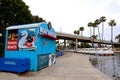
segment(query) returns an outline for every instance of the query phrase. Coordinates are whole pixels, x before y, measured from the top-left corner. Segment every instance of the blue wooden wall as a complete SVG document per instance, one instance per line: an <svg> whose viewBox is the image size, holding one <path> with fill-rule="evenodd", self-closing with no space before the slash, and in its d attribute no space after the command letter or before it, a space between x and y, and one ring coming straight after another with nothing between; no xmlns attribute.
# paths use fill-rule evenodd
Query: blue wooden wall
<svg viewBox="0 0 120 80"><path fill-rule="evenodd" d="M45 23L44 23L40 24L40 25L35 27L35 35L37 39L35 43L36 49L34 51L24 50L7 50L7 46L8 36L8 31L10 30L6 30L6 37L5 52L5 58L29 58L30 60L30 70L37 71L37 67L39 64L38 62L37 64L37 59L38 55L43 54L51 54L51 53L55 54L56 52L56 41L51 39L49 39L40 35L39 33L40 31L40 27L41 27L48 30L48 25ZM26 28L21 28L23 29L18 29L18 33L19 35L19 31L26 30ZM50 30L50 31L54 33L56 36L56 34L53 28Z"/></svg>

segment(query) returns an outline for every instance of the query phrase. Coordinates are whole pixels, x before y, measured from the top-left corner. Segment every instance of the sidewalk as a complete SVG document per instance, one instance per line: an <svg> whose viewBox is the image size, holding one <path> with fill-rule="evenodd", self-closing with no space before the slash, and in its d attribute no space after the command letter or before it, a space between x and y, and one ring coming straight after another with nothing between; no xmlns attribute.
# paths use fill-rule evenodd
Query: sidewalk
<svg viewBox="0 0 120 80"><path fill-rule="evenodd" d="M57 58L57 60L56 64L49 67L45 68L42 70L38 72L28 72L24 74L19 75L17 74L5 72L0 72L0 80L112 80L104 74L93 67L89 61L89 57L88 55L80 54L72 53L68 53L63 56Z"/></svg>

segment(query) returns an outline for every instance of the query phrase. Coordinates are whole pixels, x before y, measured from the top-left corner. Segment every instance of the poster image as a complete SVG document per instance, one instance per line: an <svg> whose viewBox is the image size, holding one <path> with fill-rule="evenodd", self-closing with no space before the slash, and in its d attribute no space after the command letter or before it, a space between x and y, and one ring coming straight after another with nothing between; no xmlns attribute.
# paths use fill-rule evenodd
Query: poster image
<svg viewBox="0 0 120 80"><path fill-rule="evenodd" d="M51 66L53 64L55 64L56 59L55 58L55 54L49 54L49 61L48 65Z"/></svg>
<svg viewBox="0 0 120 80"><path fill-rule="evenodd" d="M18 46L19 50L34 50L32 51L36 50L36 48L35 43L37 39L35 35L35 29L33 28L29 29L21 30L19 31L18 40Z"/></svg>
<svg viewBox="0 0 120 80"><path fill-rule="evenodd" d="M8 37L7 46L7 50L18 50L18 30L17 29L15 30L9 30L8 33Z"/></svg>

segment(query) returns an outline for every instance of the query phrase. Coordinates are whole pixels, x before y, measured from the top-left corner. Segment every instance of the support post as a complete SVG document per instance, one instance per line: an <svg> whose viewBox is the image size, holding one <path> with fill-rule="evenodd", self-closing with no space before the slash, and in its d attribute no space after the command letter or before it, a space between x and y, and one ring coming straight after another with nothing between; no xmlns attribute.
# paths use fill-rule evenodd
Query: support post
<svg viewBox="0 0 120 80"><path fill-rule="evenodd" d="M66 40L64 40L64 51L66 48Z"/></svg>
<svg viewBox="0 0 120 80"><path fill-rule="evenodd" d="M76 37L75 44L75 49L77 53L77 42L78 42Z"/></svg>

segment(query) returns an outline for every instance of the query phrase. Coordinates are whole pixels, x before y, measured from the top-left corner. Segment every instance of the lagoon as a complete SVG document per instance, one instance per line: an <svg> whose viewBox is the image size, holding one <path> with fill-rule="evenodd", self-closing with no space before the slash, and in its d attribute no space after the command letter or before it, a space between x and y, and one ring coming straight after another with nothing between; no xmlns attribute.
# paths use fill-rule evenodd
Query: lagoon
<svg viewBox="0 0 120 80"><path fill-rule="evenodd" d="M120 80L120 53L115 53L115 55L113 56L108 56L110 55L106 56L92 55L89 56L89 59L92 65L99 70L107 75L113 80Z"/></svg>

